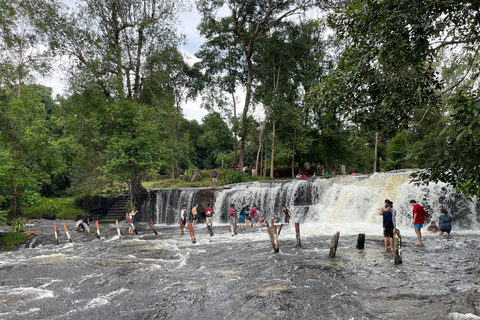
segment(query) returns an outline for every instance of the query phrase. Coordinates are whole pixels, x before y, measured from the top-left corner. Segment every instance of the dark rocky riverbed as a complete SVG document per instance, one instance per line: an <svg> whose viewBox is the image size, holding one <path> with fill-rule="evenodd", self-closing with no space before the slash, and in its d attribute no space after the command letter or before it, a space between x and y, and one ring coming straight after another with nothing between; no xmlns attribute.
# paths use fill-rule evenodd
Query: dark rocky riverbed
<svg viewBox="0 0 480 320"><path fill-rule="evenodd" d="M214 227L215 236L210 238L203 224L196 230L198 243L192 244L187 231L182 237L178 227L157 227L160 234L156 237L146 225L139 225L140 236L126 235L118 239L114 225L101 225L103 241L90 234L72 232L73 244L67 241L64 233L60 233L60 245L55 245L51 222L37 222L37 244L35 248L0 253L0 319L89 319L93 318L110 319L408 319L477 319L480 314L480 239L476 233L453 235L450 239L428 234L423 247L416 247L414 236L404 236L403 264L395 267L392 254L384 251L381 237L368 235L364 250L356 250L356 236L341 235L336 259L328 258L331 236L310 234L302 237L302 248L296 247L294 226L284 228L280 236L280 254L274 254L265 228L253 230L240 230L239 235L232 238L226 226Z"/></svg>

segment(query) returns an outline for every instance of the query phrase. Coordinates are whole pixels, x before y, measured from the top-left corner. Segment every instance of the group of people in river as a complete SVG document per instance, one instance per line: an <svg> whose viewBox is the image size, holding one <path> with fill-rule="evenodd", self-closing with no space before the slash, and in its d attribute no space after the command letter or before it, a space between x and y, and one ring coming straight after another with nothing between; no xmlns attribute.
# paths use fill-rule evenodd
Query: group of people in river
<svg viewBox="0 0 480 320"><path fill-rule="evenodd" d="M383 229L385 250L393 249L393 237L394 229L396 229L396 211L393 207L393 202L388 199L385 199L385 205L380 209L380 213L383 217ZM410 203L413 207L412 223L418 240L414 245L423 245L421 230L423 228L424 224L429 222L427 218L428 214L423 207L414 200L410 200ZM433 220L427 230L433 233L439 232L439 235L450 235L452 224L452 217L445 208L442 208L439 218L440 227L437 226Z"/></svg>
<svg viewBox="0 0 480 320"><path fill-rule="evenodd" d="M230 224L234 224L238 223L239 229L244 229L258 227L268 227L272 224L282 223L282 219L285 225L288 225L293 214L284 205L280 214L274 214L270 220L260 213L256 204L251 206L247 205L243 207L237 212L234 204L231 204L229 211L229 220ZM190 220L188 218L188 214L186 209L186 205L183 205L180 213L180 218L183 225L186 225L189 220L192 224L192 227L196 228L199 219L198 204L196 204L192 207ZM212 227L213 227L213 210L209 202L205 210L206 225Z"/></svg>

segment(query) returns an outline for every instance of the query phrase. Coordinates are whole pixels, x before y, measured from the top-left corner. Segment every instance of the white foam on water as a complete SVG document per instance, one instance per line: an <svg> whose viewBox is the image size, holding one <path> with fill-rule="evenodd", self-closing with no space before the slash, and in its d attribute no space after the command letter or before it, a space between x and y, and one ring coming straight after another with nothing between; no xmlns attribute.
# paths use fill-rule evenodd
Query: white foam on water
<svg viewBox="0 0 480 320"><path fill-rule="evenodd" d="M54 291L30 287L15 287L5 286L0 288L0 293L5 296L13 296L17 295L21 296L25 298L29 298L33 300L37 300L49 298L54 298L55 296Z"/></svg>
<svg viewBox="0 0 480 320"><path fill-rule="evenodd" d="M453 232L468 233L480 233L480 216L477 210L479 200L475 196L472 202L468 201L450 186L444 183L417 186L411 183L410 174L414 171L394 171L385 173L376 173L372 175L337 176L326 179L305 180L301 179L294 180L283 183L278 182L257 182L234 185L229 189L222 189L215 192L216 201L214 207L216 212L215 221L216 225L220 224L221 210L227 210L233 202L238 210L245 205L258 204L260 212L269 219L281 205L286 205L292 214L291 224L301 222L301 234L306 236L313 235L328 235L338 231L345 235L364 233L370 235L381 235L383 231L380 209L384 204L385 199L391 199L397 212L397 228L401 230L402 234L415 235L412 223L412 207L409 201L413 199L423 206L431 216L432 221L437 220L442 206L450 208L453 219ZM467 220L467 226L462 222L457 217ZM223 218L228 214L223 213Z"/></svg>

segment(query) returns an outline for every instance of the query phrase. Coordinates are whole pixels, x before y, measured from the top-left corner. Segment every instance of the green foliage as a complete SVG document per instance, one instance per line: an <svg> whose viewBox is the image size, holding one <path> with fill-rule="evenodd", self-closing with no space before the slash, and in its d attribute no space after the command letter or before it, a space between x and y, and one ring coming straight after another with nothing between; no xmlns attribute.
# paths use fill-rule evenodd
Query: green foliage
<svg viewBox="0 0 480 320"><path fill-rule="evenodd" d="M479 91L469 93L465 92L456 93L449 101L451 108L451 115L443 120L438 127L437 131L432 133L421 142L416 144L414 151L408 156L420 162L426 169L414 174L417 182L425 181L430 182L442 181L452 185L459 191L470 197L475 196L480 196L480 174L478 170L480 163L479 157L480 151L480 100Z"/></svg>
<svg viewBox="0 0 480 320"><path fill-rule="evenodd" d="M240 183L245 182L249 179L248 178L247 174L241 171L229 171L226 178L222 180L225 182L223 183L231 184L236 183Z"/></svg>
<svg viewBox="0 0 480 320"><path fill-rule="evenodd" d="M23 218L19 217L20 218L15 218L12 222L12 233L24 232L25 230L25 225L23 221Z"/></svg>
<svg viewBox="0 0 480 320"><path fill-rule="evenodd" d="M25 243L29 238L29 234L28 234L21 232L9 232L11 233L0 234L0 247L4 248L6 250L11 250L15 249L15 246L19 244Z"/></svg>
<svg viewBox="0 0 480 320"><path fill-rule="evenodd" d="M42 214L56 214L57 218L62 219L74 219L76 214L80 214L84 211L76 205L76 198L48 198L40 197L39 196L40 200L34 204L24 208L25 214L28 218L41 218Z"/></svg>
<svg viewBox="0 0 480 320"><path fill-rule="evenodd" d="M405 130L398 133L394 138L390 140L387 153L388 169L391 170L399 169L403 167L406 159L405 158L407 154L411 149L411 146L407 142L407 136L408 132Z"/></svg>

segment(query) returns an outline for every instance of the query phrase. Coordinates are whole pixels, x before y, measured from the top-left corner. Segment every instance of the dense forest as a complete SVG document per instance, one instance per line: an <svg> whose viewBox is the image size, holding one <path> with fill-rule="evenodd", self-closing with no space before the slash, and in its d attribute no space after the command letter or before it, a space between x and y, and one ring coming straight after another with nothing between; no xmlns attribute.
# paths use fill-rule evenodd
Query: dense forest
<svg viewBox="0 0 480 320"><path fill-rule="evenodd" d="M480 80L480 0L373 1L369 0L196 0L195 5L202 18L198 31L205 40L196 55L198 63L189 63L180 49L185 37L178 31L180 11L191 10L189 1L158 0L0 0L0 216L15 215L34 198L101 192L107 186L126 185L133 194L142 194L142 182L149 177L167 175L177 179L181 172L194 168L207 169L248 165L257 169L257 175L290 177L308 165L330 171L345 165L348 172L368 173L406 168L421 168L412 178L423 183L441 181L449 183L468 196L480 196ZM201 121L187 120L181 106L199 97L208 113ZM52 96L52 89L42 85L42 80L61 70L67 89L62 95ZM320 12L320 19L308 13Z"/></svg>

